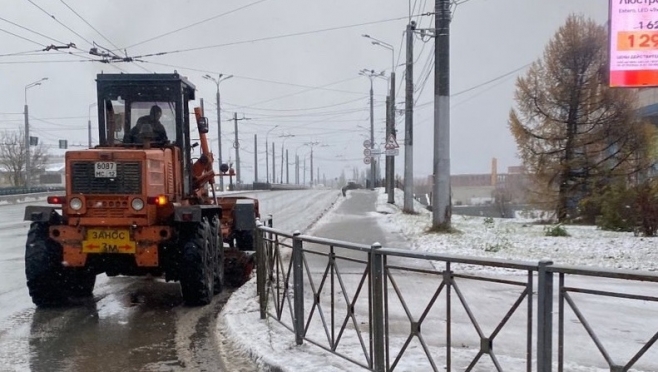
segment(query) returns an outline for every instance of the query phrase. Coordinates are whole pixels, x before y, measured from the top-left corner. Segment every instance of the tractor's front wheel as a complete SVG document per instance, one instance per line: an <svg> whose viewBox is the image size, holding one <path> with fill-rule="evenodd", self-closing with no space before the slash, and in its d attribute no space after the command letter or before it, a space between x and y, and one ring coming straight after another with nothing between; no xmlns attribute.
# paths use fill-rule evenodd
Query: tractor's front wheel
<svg viewBox="0 0 658 372"><path fill-rule="evenodd" d="M60 305L66 302L67 298L65 285L66 285L64 268L62 265L62 246L48 237L49 225L43 222L33 222L30 227L27 238L25 256L25 270L28 290L34 304L39 307Z"/></svg>
<svg viewBox="0 0 658 372"><path fill-rule="evenodd" d="M206 218L201 222L182 227L189 229L187 236L183 242L183 248L182 267L180 281L181 289L183 298L186 305L193 306L206 305L210 303L214 294L215 258L215 254L211 241L209 224Z"/></svg>

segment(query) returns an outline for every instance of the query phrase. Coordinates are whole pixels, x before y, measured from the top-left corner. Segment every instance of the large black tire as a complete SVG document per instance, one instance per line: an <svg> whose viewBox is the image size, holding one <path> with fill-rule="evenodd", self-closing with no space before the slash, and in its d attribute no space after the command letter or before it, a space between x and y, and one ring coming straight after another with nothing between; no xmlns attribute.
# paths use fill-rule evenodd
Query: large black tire
<svg viewBox="0 0 658 372"><path fill-rule="evenodd" d="M221 232L220 220L218 216L215 216L210 223L210 233L211 241L214 245L213 250L215 253L214 282L214 294L219 294L223 290L224 284L224 262L225 256L224 252L223 239Z"/></svg>
<svg viewBox="0 0 658 372"><path fill-rule="evenodd" d="M65 273L66 287L70 296L81 297L85 297L92 296L96 278L96 274L83 268L70 269Z"/></svg>
<svg viewBox="0 0 658 372"><path fill-rule="evenodd" d="M67 293L65 285L65 277L64 268L62 265L62 247L55 241L49 238L48 234L49 224L41 222L33 222L30 227L28 234L26 245L25 260L25 270L28 290L34 304L40 307L63 305L67 300Z"/></svg>
<svg viewBox="0 0 658 372"><path fill-rule="evenodd" d="M192 230L187 232L183 247L182 268L181 272L180 283L183 299L186 305L191 306L207 305L211 302L214 292L214 277L215 257L209 235L210 230L208 221L205 217L202 222L187 225L182 227Z"/></svg>
<svg viewBox="0 0 658 372"><path fill-rule="evenodd" d="M251 251L255 250L254 247L254 238L253 231L249 230L243 230L241 231L235 231L235 235L236 247L241 251Z"/></svg>

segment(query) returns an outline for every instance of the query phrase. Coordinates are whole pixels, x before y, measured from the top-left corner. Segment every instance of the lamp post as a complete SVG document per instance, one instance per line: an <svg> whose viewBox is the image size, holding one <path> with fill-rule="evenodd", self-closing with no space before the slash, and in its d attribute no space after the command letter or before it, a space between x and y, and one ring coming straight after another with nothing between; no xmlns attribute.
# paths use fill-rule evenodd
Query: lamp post
<svg viewBox="0 0 658 372"><path fill-rule="evenodd" d="M268 148L269 150L268 143L268 137L271 131L278 127L280 125L276 125L266 132L266 151L265 155L266 161L266 183L270 184L269 183L269 162L268 153L269 155Z"/></svg>
<svg viewBox="0 0 658 372"><path fill-rule="evenodd" d="M390 103L388 109L388 120L386 128L386 141L390 138L395 138L396 134L395 125L395 111L395 87L396 83L395 68L395 48L390 44L375 38L367 34L363 34L362 36L371 40L372 44L385 48L391 51L391 64L390 87L389 99ZM388 203L394 203L394 188L395 166L395 156L390 156L386 155L386 191L388 195Z"/></svg>
<svg viewBox="0 0 658 372"><path fill-rule="evenodd" d="M28 106L27 99L27 89L40 85L42 81L48 80L48 78L46 77L31 83L25 86L24 93L24 112L25 130L24 139L26 156L25 163L25 186L29 193L30 185L30 147L29 124Z"/></svg>
<svg viewBox="0 0 658 372"><path fill-rule="evenodd" d="M374 123L373 100L373 80L375 77L382 76L384 72L376 73L372 70L362 69L358 74L368 77L370 81L370 146L371 152L374 148ZM374 189L375 185L375 165L374 158L372 155L370 164L371 168L371 189Z"/></svg>
<svg viewBox="0 0 658 372"><path fill-rule="evenodd" d="M212 81L216 84L216 94L217 116L218 138L218 153L217 155L219 167L221 167L222 163L222 147L221 124L221 120L220 93L219 86L221 82L225 80L230 79L234 75L223 76L223 74L219 74L217 79L207 74L202 77ZM223 180L223 176L221 176L221 170L217 173L220 174L219 181L220 190L224 191Z"/></svg>

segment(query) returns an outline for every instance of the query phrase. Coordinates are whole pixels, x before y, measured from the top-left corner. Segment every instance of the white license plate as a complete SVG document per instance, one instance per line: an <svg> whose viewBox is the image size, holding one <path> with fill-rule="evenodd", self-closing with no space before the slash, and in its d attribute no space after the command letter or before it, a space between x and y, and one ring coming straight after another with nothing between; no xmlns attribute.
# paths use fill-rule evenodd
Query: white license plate
<svg viewBox="0 0 658 372"><path fill-rule="evenodd" d="M117 176L116 169L117 171L117 166L116 162L95 162L95 178L114 178Z"/></svg>

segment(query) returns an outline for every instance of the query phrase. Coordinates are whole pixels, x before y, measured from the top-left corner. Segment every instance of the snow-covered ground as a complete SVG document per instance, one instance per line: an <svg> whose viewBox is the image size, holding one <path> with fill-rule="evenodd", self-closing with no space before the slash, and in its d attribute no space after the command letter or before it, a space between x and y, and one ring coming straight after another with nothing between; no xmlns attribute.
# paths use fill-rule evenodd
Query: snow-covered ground
<svg viewBox="0 0 658 372"><path fill-rule="evenodd" d="M636 237L631 233L605 232L590 226L566 226L569 237L546 237L543 226L521 219L491 219L453 215L452 222L457 232L449 234L428 233L432 215L419 203L415 204L416 215L401 214L403 194L397 189L395 206L388 204L381 189L376 206L378 223L386 231L403 235L409 241L408 246L417 251L477 257L509 259L533 262L543 259L551 259L557 264L576 265L653 271L657 267L655 246L657 238ZM361 368L306 342L301 346L295 346L293 333L273 319L260 320L255 279L233 294L220 317L220 324L226 327L236 342L249 354L266 365L273 365L287 371L355 371ZM580 308L615 361L623 366L658 330L658 321L654 315L658 310L656 303L572 294ZM518 291L496 288L487 283L470 281L462 284L462 290L485 334L491 333L518 296ZM566 309L565 371L610 371L574 313ZM525 305L522 305L496 339L496 354L505 371L525 371ZM477 353L480 339L456 298L452 306L457 308L453 312L453 370L464 370ZM413 284L404 300L417 318L426 307L437 282L417 278L401 277L398 285ZM655 284L620 283L588 278L568 279L568 284L595 286L601 289L658 296ZM428 330L434 328L436 336L428 341L435 360L445 360L445 346L440 346L444 338L445 318L433 309L423 324L426 339ZM395 371L431 370L421 346L414 339ZM409 322L399 306L398 328L394 322L391 328L391 353L399 351L409 332ZM524 281L523 277L509 270L461 265L460 272ZM654 346L636 365L638 371L658 371L658 347ZM346 332L341 342L344 352L357 360L361 352L355 332ZM473 370L483 372L496 370L490 358L485 354ZM318 222L320 226L337 216L331 216L339 204L350 199L348 194ZM321 327L307 333L308 338L322 340L325 336ZM554 304L554 324L557 331L557 303ZM438 270L443 268L441 263L435 263ZM313 303L307 301L307 312ZM439 370L445 369L445 365L437 365ZM552 339L557 340L556 330ZM345 351L345 345L353 349Z"/></svg>

